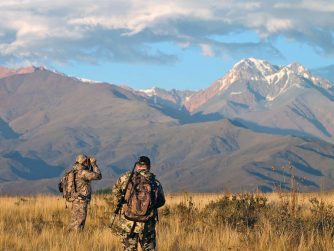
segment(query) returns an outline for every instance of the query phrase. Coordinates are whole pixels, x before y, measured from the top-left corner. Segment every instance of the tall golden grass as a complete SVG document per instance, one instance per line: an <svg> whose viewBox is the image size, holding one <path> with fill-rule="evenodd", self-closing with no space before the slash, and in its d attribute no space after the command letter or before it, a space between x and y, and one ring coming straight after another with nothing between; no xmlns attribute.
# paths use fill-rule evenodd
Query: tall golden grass
<svg viewBox="0 0 334 251"><path fill-rule="evenodd" d="M334 250L333 233L330 225L334 214L330 204L334 201L334 194L330 193L314 194L297 194L293 200L290 193L280 193L248 195L246 204L239 203L242 196L230 194L198 194L184 193L167 195L167 205L160 210L160 221L157 226L158 250L169 250L173 251L184 250L190 251L213 250L274 250ZM118 238L114 236L106 225L112 212L109 207L107 195L95 195L90 205L85 230L81 233L67 233L66 229L70 214L70 204L65 202L63 198L56 196L42 196L19 197L0 197L0 250L44 250L64 251L81 250L121 250L120 242ZM249 205L248 198L267 198L265 209L261 203L259 208L250 212L253 221L244 221L245 214L240 215L238 210L246 212L242 206ZM295 203L294 216L290 211L291 203ZM231 221L223 215L228 215L236 220ZM327 221L326 225L321 225L322 220ZM311 198L317 198L312 202Z"/></svg>

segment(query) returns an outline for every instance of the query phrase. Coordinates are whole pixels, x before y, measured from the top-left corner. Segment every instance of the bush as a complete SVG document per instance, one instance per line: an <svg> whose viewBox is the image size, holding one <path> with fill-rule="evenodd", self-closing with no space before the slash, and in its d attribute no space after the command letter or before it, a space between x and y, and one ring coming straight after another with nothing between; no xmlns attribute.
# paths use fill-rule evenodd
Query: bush
<svg viewBox="0 0 334 251"><path fill-rule="evenodd" d="M311 208L310 208L312 215L311 219L312 225L313 225L315 230L322 233L322 232L327 231L331 233L331 235L333 235L334 221L334 210L333 205L330 205L318 200L317 198L312 198L309 200L311 204Z"/></svg>

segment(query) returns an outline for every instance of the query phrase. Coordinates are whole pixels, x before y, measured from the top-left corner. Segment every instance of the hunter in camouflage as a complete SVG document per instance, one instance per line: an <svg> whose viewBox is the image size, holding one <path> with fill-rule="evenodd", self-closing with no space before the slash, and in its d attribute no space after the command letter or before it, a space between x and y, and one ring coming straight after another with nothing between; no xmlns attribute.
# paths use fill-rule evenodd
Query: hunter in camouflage
<svg viewBox="0 0 334 251"><path fill-rule="evenodd" d="M75 171L75 183L77 192L74 199L72 203L71 220L67 230L80 231L84 229L87 213L88 205L91 199L91 195L92 191L90 182L93 180L100 180L102 177L100 169L96 163L96 159L93 157L88 158L87 156L81 154L76 157L76 162L73 167Z"/></svg>
<svg viewBox="0 0 334 251"><path fill-rule="evenodd" d="M158 219L157 208L163 206L165 202L165 198L164 194L163 189L159 181L156 179L154 174L150 172L150 162L149 158L145 156L141 156L137 162L136 161L135 173L141 175L154 182L154 185L157 190L157 198L154 207L154 215L148 221L144 222L135 222L131 220L126 219L123 211L125 207L123 207L121 212L116 217L112 230L120 237L123 248L123 250L130 251L134 251L138 250L138 242L140 243L142 250L146 251L150 250L151 251L156 249L156 223ZM113 204L115 208L120 199L128 181L131 174L131 172L127 172L121 176L113 187L111 196Z"/></svg>

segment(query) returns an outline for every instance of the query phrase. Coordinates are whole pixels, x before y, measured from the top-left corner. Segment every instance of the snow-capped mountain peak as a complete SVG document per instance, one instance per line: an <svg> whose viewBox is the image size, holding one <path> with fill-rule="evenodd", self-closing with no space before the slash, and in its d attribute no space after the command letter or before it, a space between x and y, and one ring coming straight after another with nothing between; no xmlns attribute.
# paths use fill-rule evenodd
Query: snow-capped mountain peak
<svg viewBox="0 0 334 251"><path fill-rule="evenodd" d="M276 71L278 67L272 65L266 61L258 59L252 58L247 58L242 60L237 63L232 67L231 71L238 72L244 72L251 73L260 77L264 77L272 74Z"/></svg>
<svg viewBox="0 0 334 251"><path fill-rule="evenodd" d="M295 74L305 78L310 78L312 74L302 65L298 63L293 63L291 64L290 64L284 67L286 69L291 71Z"/></svg>
<svg viewBox="0 0 334 251"><path fill-rule="evenodd" d="M332 87L331 83L327 80L321 78L321 77L314 75L307 69L302 65L298 63L294 63L290 64L285 67L288 71L292 71L292 73L302 78L311 82L315 85L325 89L329 89Z"/></svg>
<svg viewBox="0 0 334 251"><path fill-rule="evenodd" d="M204 106L222 106L216 102L224 104L231 102L240 106L255 109L256 106L262 106L266 103L275 101L291 93L290 97L299 95L305 89L314 87L314 90L322 90L334 98L333 89L332 85L328 81L314 75L299 63L293 63L286 66L278 66L272 65L266 61L253 58L248 58L240 61L233 66L225 76L213 83L209 88L194 95L190 99L186 101L185 105L189 111L193 112Z"/></svg>

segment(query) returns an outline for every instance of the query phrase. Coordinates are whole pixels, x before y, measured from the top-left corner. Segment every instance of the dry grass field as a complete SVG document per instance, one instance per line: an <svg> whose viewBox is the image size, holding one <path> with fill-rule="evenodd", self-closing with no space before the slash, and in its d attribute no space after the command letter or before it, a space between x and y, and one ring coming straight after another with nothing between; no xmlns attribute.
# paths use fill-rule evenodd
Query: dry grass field
<svg viewBox="0 0 334 251"><path fill-rule="evenodd" d="M158 240L158 250L184 251L219 250L313 250L334 250L333 234L334 230L334 210L331 206L334 202L334 194L330 193L309 194L293 193L251 194L185 194L167 195L167 204L160 211L160 221L157 228ZM106 226L111 214L111 210L108 201L108 195L95 195L90 205L85 231L79 234L72 233L68 235L66 228L70 213L70 204L67 202L67 208L63 198L55 196L12 197L0 197L0 250L52 250L56 251L89 250L121 250L119 241Z"/></svg>

